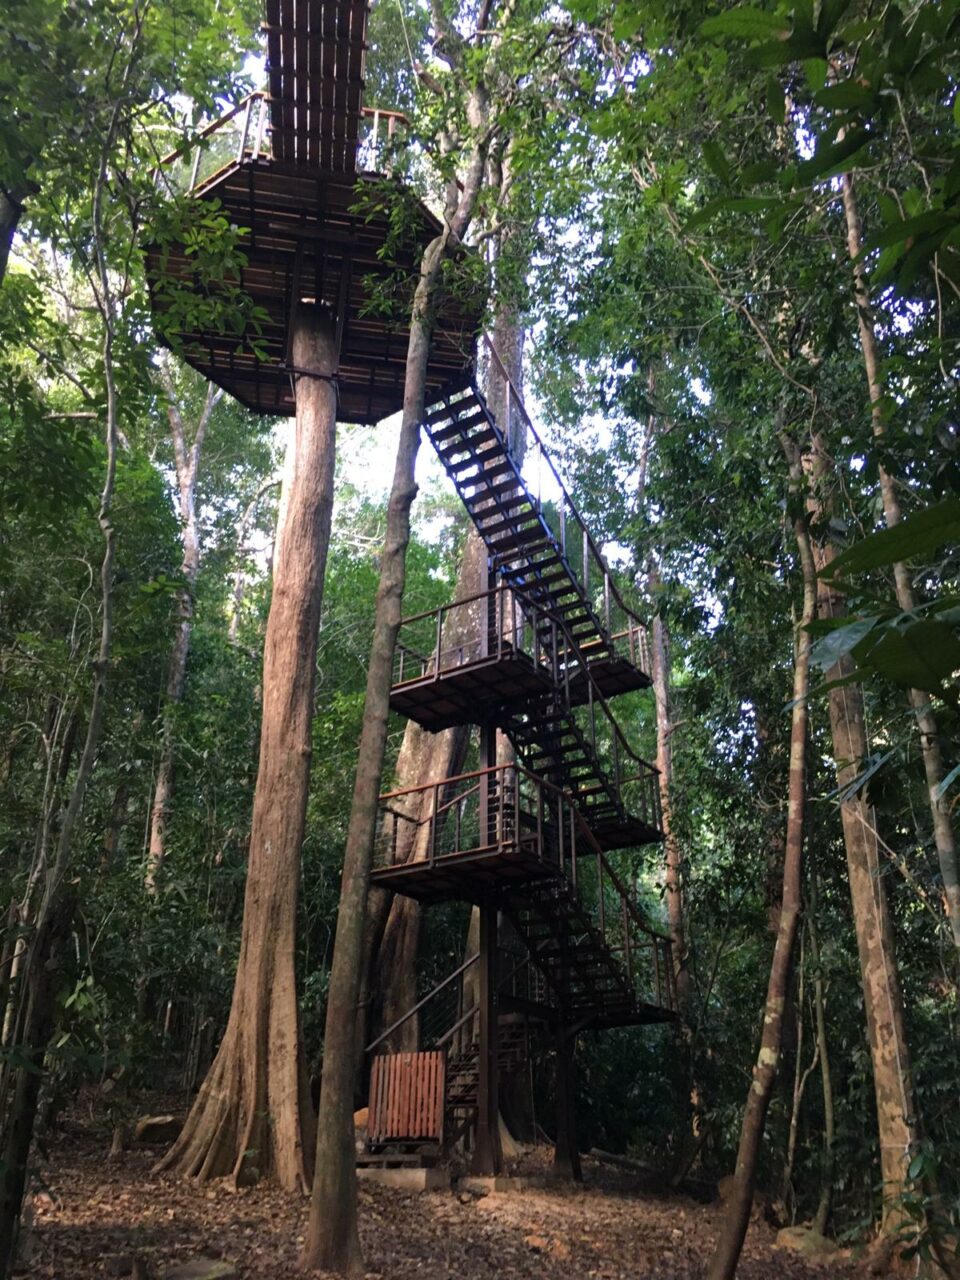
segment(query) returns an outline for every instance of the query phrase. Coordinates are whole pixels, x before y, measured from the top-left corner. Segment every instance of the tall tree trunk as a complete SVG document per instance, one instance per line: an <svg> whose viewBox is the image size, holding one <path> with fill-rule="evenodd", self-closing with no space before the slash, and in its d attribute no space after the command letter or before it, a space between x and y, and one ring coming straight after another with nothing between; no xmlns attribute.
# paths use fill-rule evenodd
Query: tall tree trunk
<svg viewBox="0 0 960 1280"><path fill-rule="evenodd" d="M795 650L786 836L783 872L783 891L776 943L768 983L761 1043L743 1118L733 1186L716 1250L708 1270L708 1280L733 1280L748 1225L753 1199L757 1163L767 1110L776 1078L794 945L800 912L806 788L807 702L809 687L810 641L805 629L815 619L817 608L816 574L808 530L801 514L793 522L803 579L803 609L795 640ZM792 491L798 494L802 485L802 473L793 441L782 441L789 461Z"/></svg>
<svg viewBox="0 0 960 1280"><path fill-rule="evenodd" d="M231 615L228 630L228 640L232 646L238 643L240 622L246 590L245 543L260 502L266 493L280 485L280 478L272 477L262 483L248 504L237 527L236 549L237 559L237 568L235 572Z"/></svg>
<svg viewBox="0 0 960 1280"><path fill-rule="evenodd" d="M379 1006L379 1025L388 1027L416 1003L416 964L421 908L415 900L395 894L386 907L386 914L379 927L379 941L367 967L373 1002ZM456 775L462 767L469 739L469 727L458 726L434 735L409 720L398 759L395 788L420 787L432 781ZM485 547L477 531L471 526L464 545L454 600L468 599L478 592ZM477 602L448 612L440 644L445 651L472 640L477 633L481 605ZM433 801L430 792L421 796L401 797L398 802L414 823L425 824ZM415 1024L411 1021L398 1031L396 1040L387 1046L393 1051L417 1049ZM398 850L398 861L408 861L426 857L428 850L415 844ZM376 930L379 905L371 900L368 936ZM361 1009L366 1007L367 999L361 999Z"/></svg>
<svg viewBox="0 0 960 1280"><path fill-rule="evenodd" d="M813 995L815 1030L820 1062L824 1115L823 1149L820 1175L821 1181L820 1193L813 1228L822 1235L826 1234L831 1211L834 1164L835 1124L833 1085L826 1025L826 999L819 941L818 910L819 899L816 867L812 866L811 871L809 907L806 918L814 974Z"/></svg>
<svg viewBox="0 0 960 1280"><path fill-rule="evenodd" d="M791 1002L795 1012L794 1074L792 1091L789 1101L789 1121L786 1154L781 1179L781 1190L780 1197L785 1210L789 1212L791 1222L795 1220L795 1209L796 1199L793 1186L793 1177L803 1100L808 1080L819 1064L820 1044L815 1036L813 1053L808 1064L804 1067L803 1060L804 1037L805 976L804 934L800 932L800 953L797 967L799 974L798 992L795 1001Z"/></svg>
<svg viewBox="0 0 960 1280"><path fill-rule="evenodd" d="M903 1219L895 1204L906 1188L910 1150L916 1138L914 1103L903 1004L873 807L859 792L845 800L840 807L863 990L876 1099L884 1199L882 1227L885 1232L895 1232ZM847 683L829 690L829 713L838 787L846 787L860 775L867 749L861 686ZM828 527L831 505L825 487L832 468L819 440L815 438L812 453L805 461L810 489L809 508L817 527ZM845 602L821 576L818 580L819 611L823 618L843 617ZM827 542L814 544L814 559L820 572L836 557L834 547ZM826 673L831 683L848 678L854 666L847 656Z"/></svg>
<svg viewBox="0 0 960 1280"><path fill-rule="evenodd" d="M196 489L203 444L212 411L224 393L212 384L208 385L205 402L195 429L192 443L188 446L185 426L169 367L164 363L162 377L167 399L167 412L174 452L179 495L179 514L183 546L180 573L183 583L177 593L177 628L169 665L162 719L161 749L151 810L145 886L149 893L156 894L158 874L165 856L165 828L169 805L172 798L175 754L175 714L183 696L194 612L194 592L200 568L199 531L196 510Z"/></svg>
<svg viewBox="0 0 960 1280"><path fill-rule="evenodd" d="M416 493L415 466L423 414L429 330L414 318L411 327L403 422L388 512L357 767L345 853L326 1018L315 1177L303 1267L360 1274L362 1265L356 1216L356 1184L354 1163L353 1104L355 1029L360 989L365 908L378 811L378 798L388 722L393 653L400 621L411 505ZM432 290L423 298L423 276L413 314L430 302ZM433 256L440 257L440 246L431 246Z"/></svg>
<svg viewBox="0 0 960 1280"><path fill-rule="evenodd" d="M411 506L416 493L415 466L425 405L426 380L437 286L450 251L459 246L472 218L486 168L488 102L481 83L470 90L466 115L481 140L471 145L464 185L459 189L455 178L448 181L443 231L426 247L412 304L400 438L388 512L355 783L345 853L326 1017L315 1174L308 1230L301 1266L357 1275L363 1267L357 1224L357 1197L352 1109L356 1064L356 1025L361 982L366 904L379 806L379 794L388 722L393 657L401 616ZM444 142L445 151L454 144L449 135Z"/></svg>
<svg viewBox="0 0 960 1280"><path fill-rule="evenodd" d="M672 800L673 792L673 766L672 739L674 730L670 689L671 666L669 629L659 609L654 615L650 629L650 675L655 698L657 779L661 804L661 828L664 833L664 879L677 1010L680 1016L679 1037L682 1042L685 1065L681 1106L684 1113L684 1131L671 1174L671 1186L680 1185L695 1160L702 1142L702 1135L699 1129L702 1100L695 1074L693 1047L693 1030L690 1019L690 984L684 915L682 854L674 833ZM637 507L642 516L646 512L645 498L649 467L660 423L656 413L648 415L638 457ZM647 556L646 571L648 591L655 598L661 587L660 566L652 550ZM648 371L647 388L652 403L656 390L656 372L652 365Z"/></svg>
<svg viewBox="0 0 960 1280"><path fill-rule="evenodd" d="M669 682L670 676L669 633L662 617L658 612L653 619L651 629L651 675L655 698L657 742L656 764L658 769L662 819L661 824L665 840L665 884L669 931L671 940L678 1008L681 1018L686 1020L689 1014L690 984L687 961L682 886L682 857L673 829L672 793L673 777L672 737L673 731ZM659 586L659 575L655 565L648 574L652 586Z"/></svg>
<svg viewBox="0 0 960 1280"><path fill-rule="evenodd" d="M22 202L26 192L18 189L6 189L0 186L0 285L2 285L6 272L10 251L23 209Z"/></svg>
<svg viewBox="0 0 960 1280"><path fill-rule="evenodd" d="M70 894L60 894L53 902L31 938L30 961L21 980L20 995L23 1014L18 1027L17 1044L18 1066L3 1083L3 1129L0 1138L0 1277L6 1277L15 1259L20 1211L25 1190L30 1154L47 1046L56 1024L55 1009L60 953L69 931L75 904Z"/></svg>
<svg viewBox="0 0 960 1280"><path fill-rule="evenodd" d="M273 1173L286 1190L310 1188L313 1117L302 1053L295 980L295 931L300 859L309 783L318 626L333 504L336 410L336 391L331 381L337 366L334 322L327 308L301 305L295 322L293 353L295 367L316 372L297 376L296 423L286 457L275 554L272 598L265 640L259 769L254 799L240 953L229 1019L223 1040L180 1137L158 1166L202 1179L229 1175L235 1185Z"/></svg>
<svg viewBox="0 0 960 1280"><path fill-rule="evenodd" d="M960 869L954 833L946 798L937 796L944 773L938 728L928 693L910 688L908 695L918 728L934 837L942 880L945 910L958 960L960 956ZM882 441L887 431L880 357L865 265L861 257L862 232L853 174L843 174L842 183L848 250L852 265L860 337L870 401L872 426L875 439ZM886 526L893 527L900 523L902 516L894 478L881 459L878 463L878 474ZM908 568L903 562L893 566L896 595L900 609L908 613L916 607L916 597Z"/></svg>
<svg viewBox="0 0 960 1280"><path fill-rule="evenodd" d="M361 1027L366 1034L370 1023L366 1013L379 998L381 1027L391 1025L416 1003L416 963L421 913L420 903L400 895L390 897L379 890L370 895L365 946L364 980L361 992ZM469 738L469 726L458 726L434 736L412 721L407 724L398 760L395 788L400 789L423 785L435 779L452 776L461 770ZM522 390L524 331L509 291L500 288L496 280L492 340L514 389ZM493 360L487 367L486 396L491 412L507 434L511 454L522 464L526 429L519 413L511 413L511 387ZM466 599L479 592L486 547L472 524L465 542L454 599ZM441 641L445 651L473 638L480 624L478 605L449 613ZM508 157L501 163L491 162L490 184L499 188L505 206L509 204L511 169ZM418 1027L413 1019L398 1030L396 1039L386 1046L392 1051L417 1049ZM508 217L495 241L494 269L498 266L515 230ZM422 812L407 814L415 823L428 817L429 796L422 797ZM426 855L426 851L402 850L403 860ZM498 734L498 760L510 742Z"/></svg>

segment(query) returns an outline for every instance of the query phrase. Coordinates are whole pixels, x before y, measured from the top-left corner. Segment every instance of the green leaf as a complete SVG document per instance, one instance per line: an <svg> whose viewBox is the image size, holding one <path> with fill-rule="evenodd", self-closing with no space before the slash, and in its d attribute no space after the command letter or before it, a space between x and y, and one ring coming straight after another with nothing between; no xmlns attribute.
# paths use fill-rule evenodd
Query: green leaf
<svg viewBox="0 0 960 1280"><path fill-rule="evenodd" d="M960 542L960 499L951 498L909 516L897 525L870 535L843 552L821 571L821 577L829 578L885 566L907 560L919 555L929 554L945 544Z"/></svg>
<svg viewBox="0 0 960 1280"><path fill-rule="evenodd" d="M812 158L798 165L798 177L803 181L808 182L817 179L823 180L850 167L850 159L870 141L870 136L862 127L849 130L843 138L834 142L821 142Z"/></svg>
<svg viewBox="0 0 960 1280"><path fill-rule="evenodd" d="M871 106L874 101L874 95L871 91L850 80L844 82L827 86L814 93L814 101L820 106L828 110L845 110Z"/></svg>
<svg viewBox="0 0 960 1280"><path fill-rule="evenodd" d="M727 203L726 199L718 198L708 202L688 219L684 225L684 230L689 231L710 221Z"/></svg>
<svg viewBox="0 0 960 1280"><path fill-rule="evenodd" d="M711 171L726 185L730 184L732 176L732 169L723 152L722 148L714 141L710 140L703 144L702 151L704 159Z"/></svg>
<svg viewBox="0 0 960 1280"><path fill-rule="evenodd" d="M911 218L896 222L873 234L865 243L861 253L888 246L901 244L907 240L952 225L953 215L943 211L932 211Z"/></svg>
<svg viewBox="0 0 960 1280"><path fill-rule="evenodd" d="M773 36L783 38L788 37L790 28L786 20L767 11L747 6L742 6L707 19L701 26L702 33L707 36L731 37L749 39L759 39Z"/></svg>
<svg viewBox="0 0 960 1280"><path fill-rule="evenodd" d="M743 167L741 176L745 184L760 184L769 182L776 177L778 171L776 163L771 160L753 162Z"/></svg>
<svg viewBox="0 0 960 1280"><path fill-rule="evenodd" d="M822 0L819 17L817 24L817 34L826 41L834 31L850 6L850 0Z"/></svg>
<svg viewBox="0 0 960 1280"><path fill-rule="evenodd" d="M819 45L814 45L812 54L810 50L811 46L807 44L795 44L793 39L790 43L791 50L798 59L802 59L804 64L804 71L811 89L817 92L823 84L826 78L828 68Z"/></svg>
<svg viewBox="0 0 960 1280"><path fill-rule="evenodd" d="M946 624L933 620L917 620L902 628L891 628L885 632L870 653L870 664L881 674L900 686L935 693L939 691L944 681L960 667L960 639Z"/></svg>
<svg viewBox="0 0 960 1280"><path fill-rule="evenodd" d="M833 630L816 642L811 650L811 661L825 671L831 668L853 649L876 625L879 620L873 616L859 619Z"/></svg>
<svg viewBox="0 0 960 1280"><path fill-rule="evenodd" d="M749 64L759 67L787 66L795 59L788 44L782 38L751 47L745 51L744 58Z"/></svg>

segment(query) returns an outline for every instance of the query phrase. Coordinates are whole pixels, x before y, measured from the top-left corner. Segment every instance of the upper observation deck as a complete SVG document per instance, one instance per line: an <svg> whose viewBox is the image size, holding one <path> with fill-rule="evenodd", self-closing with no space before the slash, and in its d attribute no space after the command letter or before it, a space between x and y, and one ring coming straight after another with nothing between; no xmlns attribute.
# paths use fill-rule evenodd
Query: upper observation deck
<svg viewBox="0 0 960 1280"><path fill-rule="evenodd" d="M384 173L405 133L404 116L362 107L367 5L360 0L265 0L269 90L254 93L161 162L157 181L171 193L185 193L219 213L238 234L238 259L216 280L189 237L147 245L147 272L152 306L163 335L197 370L257 413L291 415L295 408L292 318L299 301L325 303L335 314L340 353L337 384L340 421L374 424L402 408L410 316L422 249L443 230L440 220L403 182ZM481 291L468 285L463 291L448 291L437 298L427 378L427 399L466 384L475 366L476 336L486 301ZM184 293L226 303L221 312L184 305Z"/></svg>

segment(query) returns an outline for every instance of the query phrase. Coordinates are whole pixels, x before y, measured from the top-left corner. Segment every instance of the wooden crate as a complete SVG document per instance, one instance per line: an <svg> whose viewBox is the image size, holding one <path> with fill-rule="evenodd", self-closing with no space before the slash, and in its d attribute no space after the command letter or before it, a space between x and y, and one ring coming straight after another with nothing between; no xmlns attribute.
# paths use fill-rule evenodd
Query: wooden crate
<svg viewBox="0 0 960 1280"><path fill-rule="evenodd" d="M371 1145L387 1142L442 1141L444 1112L446 1059L443 1050L413 1053L381 1054L375 1057L372 1065L369 1106L368 1139Z"/></svg>

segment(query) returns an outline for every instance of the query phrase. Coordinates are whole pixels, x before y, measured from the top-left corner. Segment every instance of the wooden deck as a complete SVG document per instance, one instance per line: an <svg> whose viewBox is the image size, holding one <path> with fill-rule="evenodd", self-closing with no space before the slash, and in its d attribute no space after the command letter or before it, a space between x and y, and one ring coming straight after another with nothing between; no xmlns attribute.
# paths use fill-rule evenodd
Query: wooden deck
<svg viewBox="0 0 960 1280"><path fill-rule="evenodd" d="M468 851L441 855L432 860L416 861L375 869L371 874L371 885L396 892L425 903L463 901L480 905L493 892L509 894L510 890L532 881L556 879L557 865L538 856L534 842L525 841L518 844L500 844Z"/></svg>
<svg viewBox="0 0 960 1280"><path fill-rule="evenodd" d="M179 332L177 338L189 363L248 407L260 413L290 416L294 411L289 323L295 299L308 298L327 303L342 319L339 380L340 422L374 424L402 408L409 326L409 301L417 277L414 246L389 263L379 256L388 236L388 221L382 213L372 215L364 202L376 187L371 176L311 170L301 165L261 158L228 165L196 189L197 198L219 201L230 222L249 232L242 240L247 261L234 281L267 316L260 332ZM476 332L485 300L478 296L450 301L440 310L427 372L428 395L465 383L474 364ZM195 260L180 245L162 250L154 244L147 249L147 269L153 309L161 320L174 301L176 288L198 288ZM378 283L406 301L397 308L399 319L371 308ZM418 239L423 245L436 235L440 224L420 205ZM250 350L254 338L262 347L263 359Z"/></svg>

